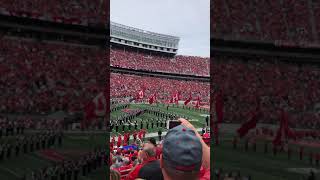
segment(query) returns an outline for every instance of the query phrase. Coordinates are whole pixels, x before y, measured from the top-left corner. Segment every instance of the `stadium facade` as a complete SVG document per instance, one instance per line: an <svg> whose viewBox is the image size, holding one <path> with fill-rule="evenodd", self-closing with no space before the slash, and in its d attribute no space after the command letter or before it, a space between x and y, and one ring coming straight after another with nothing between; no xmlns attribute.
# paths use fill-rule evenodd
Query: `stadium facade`
<svg viewBox="0 0 320 180"><path fill-rule="evenodd" d="M110 25L110 42L118 44L146 50L149 50L163 53L167 53L175 55L177 54L179 45L180 38L176 36L166 35L148 31L128 26L113 22L111 22Z"/></svg>

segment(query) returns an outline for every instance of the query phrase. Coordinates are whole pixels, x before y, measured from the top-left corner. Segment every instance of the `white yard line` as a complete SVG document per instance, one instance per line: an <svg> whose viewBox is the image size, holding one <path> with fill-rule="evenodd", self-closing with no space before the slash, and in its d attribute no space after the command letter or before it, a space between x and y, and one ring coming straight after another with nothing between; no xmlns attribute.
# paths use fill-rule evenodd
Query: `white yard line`
<svg viewBox="0 0 320 180"><path fill-rule="evenodd" d="M7 168L2 166L3 165L0 165L0 169L1 169L8 172L13 175L17 177L22 177L20 175L13 171Z"/></svg>

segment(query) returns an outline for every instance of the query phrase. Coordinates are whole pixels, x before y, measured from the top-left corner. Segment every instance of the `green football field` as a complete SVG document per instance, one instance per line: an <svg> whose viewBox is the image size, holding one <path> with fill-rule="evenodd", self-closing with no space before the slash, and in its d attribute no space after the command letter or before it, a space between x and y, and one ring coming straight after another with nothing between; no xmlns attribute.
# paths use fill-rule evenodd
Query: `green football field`
<svg viewBox="0 0 320 180"><path fill-rule="evenodd" d="M20 153L19 157L12 157L15 155L11 155L11 158L0 162L0 180L17 180L22 178L25 173L27 176L27 180L31 179L30 176L32 171L51 166L52 166L56 163L49 159L44 156L38 151L30 153L24 154ZM65 133L62 143L61 147L57 146L57 145L49 149L53 150L63 156L67 160L77 159L88 152L93 151L95 147L101 147L106 148L107 133L97 133L93 135L90 133L86 134L82 133ZM86 177L80 175L79 180L106 180L107 168L105 166L92 172ZM0 140L4 141L9 140L10 138ZM26 135L30 135L28 132Z"/></svg>
<svg viewBox="0 0 320 180"><path fill-rule="evenodd" d="M179 106L175 105L174 106L170 106L168 110L164 104L151 105L147 104L130 104L129 108L127 109L138 109L153 108L157 110L158 109L164 112L172 113L176 114L181 117L185 117L186 119L190 120L193 125L198 128L201 128L206 124L205 119L206 116L209 115L209 112L205 110L201 110L191 108L191 109L182 108L182 105ZM145 122L147 120L155 119L157 121L158 117L154 115L146 113L145 113L132 120L139 122L138 123L138 129L140 128L140 124L141 122ZM117 111L115 111L111 112L111 119L127 113L120 110ZM156 132L158 131L160 127L156 127L152 128L149 125L149 129L147 129L147 132L151 133L152 132ZM114 127L112 134L113 135L117 135L117 134ZM125 131L129 131L127 126L126 125L125 130ZM131 131L134 131L134 127L131 127ZM162 127L161 128L164 132L166 129ZM122 127L118 127L120 128L118 129L122 131ZM144 128L146 128L145 125Z"/></svg>
<svg viewBox="0 0 320 180"><path fill-rule="evenodd" d="M242 176L246 176L251 175L253 180L301 180L306 178L310 171L310 168L315 168L316 170L320 170L315 164L315 161L311 166L309 158L309 152L320 152L320 149L314 148L305 148L305 154L302 161L299 157L299 146L295 145L289 145L292 150L292 154L290 160L288 158L288 154L285 152L278 152L275 157L273 154L271 142L269 142L268 149L268 153L264 154L264 141L257 141L257 150L255 153L250 145L246 153L243 139L238 144L236 149L233 148L232 137L234 136L231 134L225 134L221 139L220 145L216 146L212 144L212 150L211 154L213 155L214 163L214 170L221 168L223 172L222 174L223 176L228 172L235 172L240 171ZM320 173L316 173L316 177L319 178L320 177Z"/></svg>

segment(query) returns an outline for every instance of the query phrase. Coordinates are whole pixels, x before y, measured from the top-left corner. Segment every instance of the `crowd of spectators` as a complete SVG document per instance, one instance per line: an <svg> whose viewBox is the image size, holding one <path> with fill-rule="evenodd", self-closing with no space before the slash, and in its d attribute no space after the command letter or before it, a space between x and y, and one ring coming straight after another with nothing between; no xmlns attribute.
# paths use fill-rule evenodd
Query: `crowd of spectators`
<svg viewBox="0 0 320 180"><path fill-rule="evenodd" d="M72 112L83 110L85 104L105 88L105 82L106 72L100 67L106 67L105 55L105 51L97 47L63 43L61 42L41 42L34 39L17 39L5 36L1 39L0 46L0 89L1 93L0 104L0 112L7 112L22 113L26 112L33 113L51 112L61 110Z"/></svg>
<svg viewBox="0 0 320 180"><path fill-rule="evenodd" d="M264 123L270 123L274 124L279 122L280 115L279 111L283 108L289 113L289 127L294 128L298 127L311 128L320 128L319 114L320 90L320 69L318 65L302 63L301 65L293 62L284 61L278 58L266 58L260 57L256 58L238 57L225 57L221 56L215 58L215 65L213 69L213 81L217 84L217 88L222 91L224 99L224 122L229 123L241 123L249 119L248 113L254 111L256 107L260 106L261 114L259 117L259 122Z"/></svg>
<svg viewBox="0 0 320 180"><path fill-rule="evenodd" d="M162 78L150 77L144 76L130 75L115 73L111 73L110 86L110 94L112 98L129 97L136 97L139 92L144 88L144 97L146 99L155 93L158 101L165 103L170 100L172 96L178 92L180 92L181 100L185 101L189 97L190 93L195 101L199 95L200 96L202 104L208 104L210 96L209 97L210 89L209 83L205 82L191 81L178 80Z"/></svg>
<svg viewBox="0 0 320 180"><path fill-rule="evenodd" d="M115 67L119 67L132 69L139 70L144 70L158 72L164 72L171 73L192 75L203 76L209 76L209 58L205 58L193 56L185 56L179 55L172 58L166 57L162 57L154 55L150 55L143 53L128 51L111 48L110 51L110 65Z"/></svg>
<svg viewBox="0 0 320 180"><path fill-rule="evenodd" d="M11 133L16 134L20 132L24 132L25 129L42 130L46 130L61 129L63 126L64 122L62 119L50 118L35 118L31 116L26 115L24 116L18 117L10 119L6 118L0 116L0 138L7 135Z"/></svg>
<svg viewBox="0 0 320 180"><path fill-rule="evenodd" d="M70 0L66 1L62 0L48 0L44 1L38 0L27 0L23 1L17 0L1 0L0 14L20 17L24 17L43 20L50 21L67 24L89 25L101 25L105 26L109 17L108 13L109 1L105 0Z"/></svg>
<svg viewBox="0 0 320 180"><path fill-rule="evenodd" d="M242 1L222 0L218 0L211 3L211 11L220 13L211 13L211 19L213 19L211 26L212 32L215 37L227 37L235 39L240 39L263 40L274 41L279 40L298 43L304 42L311 43L319 43L319 38L318 40L320 30L319 23L319 10L320 6L319 2L314 1L274 0L262 0L256 1L246 0Z"/></svg>
<svg viewBox="0 0 320 180"><path fill-rule="evenodd" d="M250 180L252 179L250 175L245 176L241 175L241 172L239 171L232 171L224 172L223 169L219 168L214 171L214 176L215 178L213 179L220 180Z"/></svg>
<svg viewBox="0 0 320 180"><path fill-rule="evenodd" d="M312 130L291 130L294 134L293 140L294 138L295 142L297 140L312 140L312 141L316 140L320 140L320 131L318 131L319 128ZM263 127L261 128L257 128L256 131L249 134L249 138L250 136L252 137L261 136L264 138L273 138L276 133L277 132L273 129L267 127Z"/></svg>
<svg viewBox="0 0 320 180"><path fill-rule="evenodd" d="M188 177L187 179L202 179L200 180L210 179L210 149L202 139L202 137L188 121L184 119L178 119L181 121L181 125L169 130L163 140L158 143L154 138L150 138L146 141L137 149L122 150L122 145L110 153L110 171L111 169L110 179L134 180L138 178L159 180L166 179L184 179ZM178 143L179 139L183 139L184 143Z"/></svg>
<svg viewBox="0 0 320 180"><path fill-rule="evenodd" d="M107 164L106 158L106 150L104 150L100 148L81 156L74 160L63 161L55 164L54 166L42 168L37 171L33 171L30 178L27 177L26 179L34 180L43 179L53 180L64 179L70 180L72 179L77 180L81 178L79 177L85 177L91 174L98 169L99 169Z"/></svg>
<svg viewBox="0 0 320 180"><path fill-rule="evenodd" d="M0 163L4 162L3 161L12 159L13 157L17 157L23 154L31 153L51 148L57 145L62 146L62 133L57 131L45 131L47 132L42 132L32 135L27 135L19 133L19 134L13 136L12 135L10 140L6 139L1 139L0 144Z"/></svg>

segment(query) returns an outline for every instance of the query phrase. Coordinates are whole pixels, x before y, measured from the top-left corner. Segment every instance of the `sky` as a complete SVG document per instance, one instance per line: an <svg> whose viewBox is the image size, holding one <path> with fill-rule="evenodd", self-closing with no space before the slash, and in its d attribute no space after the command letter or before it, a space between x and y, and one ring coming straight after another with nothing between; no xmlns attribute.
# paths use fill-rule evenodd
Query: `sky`
<svg viewBox="0 0 320 180"><path fill-rule="evenodd" d="M125 25L153 32L172 35L180 37L180 40L178 54L183 55L210 57L210 0L111 0L110 13L111 21Z"/></svg>

